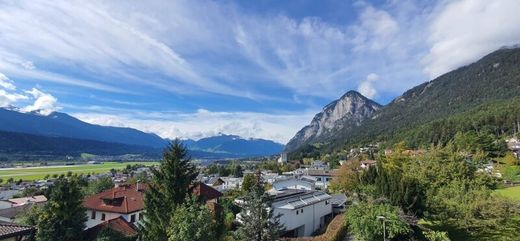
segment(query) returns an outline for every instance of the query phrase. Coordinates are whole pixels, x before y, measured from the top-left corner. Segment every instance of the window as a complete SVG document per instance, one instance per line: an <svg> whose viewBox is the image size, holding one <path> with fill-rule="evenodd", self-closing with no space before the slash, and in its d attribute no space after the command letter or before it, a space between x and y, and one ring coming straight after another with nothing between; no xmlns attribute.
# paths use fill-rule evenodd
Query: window
<svg viewBox="0 0 520 241"><path fill-rule="evenodd" d="M103 222L106 218L106 217L105 213L102 213L101 215L101 219Z"/></svg>
<svg viewBox="0 0 520 241"><path fill-rule="evenodd" d="M303 213L303 209L301 209L300 213Z"/></svg>
<svg viewBox="0 0 520 241"><path fill-rule="evenodd" d="M299 214L299 210L297 210L296 213L297 216Z"/></svg>
<svg viewBox="0 0 520 241"><path fill-rule="evenodd" d="M143 214L141 213L138 214L138 219L141 220L143 220Z"/></svg>
<svg viewBox="0 0 520 241"><path fill-rule="evenodd" d="M325 202L325 205L328 205L329 203L329 201L327 199Z"/></svg>
<svg viewBox="0 0 520 241"><path fill-rule="evenodd" d="M135 214L134 214L130 216L130 222L133 223L135 222Z"/></svg>
<svg viewBox="0 0 520 241"><path fill-rule="evenodd" d="M93 210L91 213L91 219L96 219L96 211Z"/></svg>

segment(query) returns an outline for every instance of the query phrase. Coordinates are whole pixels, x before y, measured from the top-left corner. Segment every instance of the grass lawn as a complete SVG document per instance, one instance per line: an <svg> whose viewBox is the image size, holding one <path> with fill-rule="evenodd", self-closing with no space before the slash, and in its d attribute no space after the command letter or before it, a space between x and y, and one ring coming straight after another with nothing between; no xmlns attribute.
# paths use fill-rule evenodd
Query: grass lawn
<svg viewBox="0 0 520 241"><path fill-rule="evenodd" d="M496 193L503 196L510 198L514 200L520 201L520 186L515 186L517 187L512 187L501 189L496 190Z"/></svg>
<svg viewBox="0 0 520 241"><path fill-rule="evenodd" d="M10 168L0 169L0 178L5 182L7 179L12 178L15 180L23 179L21 180L36 180L43 179L46 175L61 174L65 174L70 171L73 173L81 174L96 173L94 174L104 173L110 171L112 168L117 169L124 169L127 165L142 164L148 166L158 164L158 162L105 162L101 164L86 164L82 165L60 166L28 167L30 168Z"/></svg>

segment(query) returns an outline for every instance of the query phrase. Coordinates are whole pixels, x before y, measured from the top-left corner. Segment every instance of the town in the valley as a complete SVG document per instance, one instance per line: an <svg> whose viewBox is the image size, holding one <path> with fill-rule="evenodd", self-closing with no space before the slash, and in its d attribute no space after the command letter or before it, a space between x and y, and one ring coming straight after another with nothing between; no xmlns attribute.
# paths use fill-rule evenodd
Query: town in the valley
<svg viewBox="0 0 520 241"><path fill-rule="evenodd" d="M196 166L196 176L189 185L190 194L204 205L210 211L212 219L222 222L223 233L236 231L243 223L248 211L244 212L244 196L253 189L255 185L261 185L262 193L266 198L262 207L268 212L267 219L276 219L280 228L276 239L291 240L340 240L354 238L347 234L344 226L345 212L351 206L359 202L359 198L350 193L342 192L342 179L349 170L364 174L379 163L372 158L376 152L386 156L394 155L396 150L390 149L380 150L378 145L370 145L365 147L351 149L346 156L348 159L325 162L308 158L301 160L289 159L286 153L263 160L226 160L207 162ZM48 204L52 188L56 182L61 182L65 179L77 179L83 182L81 190L84 194L81 200L81 216L85 216L82 233L84 240L97 240L109 230L117 240L142 240L140 234L146 227L146 195L151 187L149 183L155 173L165 166L157 165L129 165L124 169L95 174L85 174L47 175L44 179L31 181L9 180L2 187L0 193L0 240L28 240L35 235L37 226L26 225L29 219L44 206ZM477 171L485 173L497 178L502 178L502 174L496 167L498 163L488 162ZM520 156L520 141L513 138L507 141L507 147L517 160ZM401 149L399 155L414 157L425 155L425 150ZM102 165L100 161L88 161L92 165ZM509 185L519 185L519 182L505 181Z"/></svg>

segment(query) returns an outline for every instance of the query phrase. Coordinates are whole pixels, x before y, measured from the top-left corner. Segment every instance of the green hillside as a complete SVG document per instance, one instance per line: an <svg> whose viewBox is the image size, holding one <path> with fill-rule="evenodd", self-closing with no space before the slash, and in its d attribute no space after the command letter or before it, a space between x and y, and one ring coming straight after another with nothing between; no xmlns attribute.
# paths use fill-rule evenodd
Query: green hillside
<svg viewBox="0 0 520 241"><path fill-rule="evenodd" d="M374 143L390 144L404 140L413 147L427 146L445 142L451 139L459 131L467 131L491 133L496 135L511 134L514 123L520 120L519 100L520 94L520 48L513 49L500 49L469 65L447 73L433 80L410 89L377 112L371 119L364 121L358 128L341 131L333 138L326 142L311 146L305 146L296 151L293 156L309 156L327 153L351 147Z"/></svg>

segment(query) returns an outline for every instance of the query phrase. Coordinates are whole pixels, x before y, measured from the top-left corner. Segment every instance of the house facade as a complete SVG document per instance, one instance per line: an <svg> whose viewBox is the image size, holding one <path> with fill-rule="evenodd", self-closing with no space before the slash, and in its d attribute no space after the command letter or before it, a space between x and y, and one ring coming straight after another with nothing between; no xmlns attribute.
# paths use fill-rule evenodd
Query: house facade
<svg viewBox="0 0 520 241"><path fill-rule="evenodd" d="M285 232L283 236L290 237L294 237L311 236L316 231L322 228L324 228L328 220L332 218L332 213L331 196L321 191L293 190L285 190L287 191L280 192L273 196L273 201L271 206L274 216L281 215L280 222L285 228Z"/></svg>
<svg viewBox="0 0 520 241"><path fill-rule="evenodd" d="M88 229L101 224L107 221L121 217L130 224L135 225L144 218L144 193L147 187L144 185L122 185L85 198L83 202L84 207L87 209L86 214L88 218L86 225L86 229Z"/></svg>

